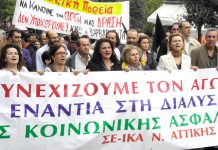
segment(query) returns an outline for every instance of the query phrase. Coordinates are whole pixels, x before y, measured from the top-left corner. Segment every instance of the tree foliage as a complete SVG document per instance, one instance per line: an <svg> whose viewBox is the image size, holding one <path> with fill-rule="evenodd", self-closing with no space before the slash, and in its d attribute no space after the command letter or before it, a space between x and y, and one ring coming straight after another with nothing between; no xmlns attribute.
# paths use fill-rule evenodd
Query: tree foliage
<svg viewBox="0 0 218 150"><path fill-rule="evenodd" d="M214 8L210 5L209 0L182 0L185 6L187 11L187 15L183 17L187 20L197 28L198 32L198 40L201 41L201 31L203 24L204 26L208 26L212 27L215 26L216 23L212 22L215 20L216 16L216 12Z"/></svg>
<svg viewBox="0 0 218 150"><path fill-rule="evenodd" d="M138 29L141 32L143 32L151 35L153 33L151 33L153 28L153 24L149 23L147 23L147 19L162 3L163 5L164 0L131 0L130 3L130 27Z"/></svg>
<svg viewBox="0 0 218 150"><path fill-rule="evenodd" d="M14 11L16 2L16 0L1 0L0 5L0 15L1 13L0 18L0 20L11 19L13 16Z"/></svg>

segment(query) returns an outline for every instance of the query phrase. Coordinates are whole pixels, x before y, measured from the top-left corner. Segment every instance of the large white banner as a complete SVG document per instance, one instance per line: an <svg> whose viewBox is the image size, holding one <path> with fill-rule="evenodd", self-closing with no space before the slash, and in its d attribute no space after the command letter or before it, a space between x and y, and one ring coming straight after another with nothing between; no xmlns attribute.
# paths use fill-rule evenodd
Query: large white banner
<svg viewBox="0 0 218 150"><path fill-rule="evenodd" d="M187 71L177 71L170 73L162 71L116 72L92 72L87 75L80 74L76 76L71 73L45 73L42 77L36 73L20 73L14 76L9 72L1 72L0 78L0 150L107 150L158 150L163 149L170 150L174 150L212 146L218 145L218 95L218 72L214 69L206 69L195 72L191 70Z"/></svg>
<svg viewBox="0 0 218 150"><path fill-rule="evenodd" d="M93 2L86 0L17 0L14 14L13 19L13 24L17 25L46 31L50 29L56 30L59 33L70 34L70 32L75 30L79 31L80 35L84 34L89 35L92 39L97 39L105 37L107 30L116 30L118 33L121 40L124 41L126 37L122 23L126 26L127 30L129 27L129 2L117 2L99 3Z"/></svg>

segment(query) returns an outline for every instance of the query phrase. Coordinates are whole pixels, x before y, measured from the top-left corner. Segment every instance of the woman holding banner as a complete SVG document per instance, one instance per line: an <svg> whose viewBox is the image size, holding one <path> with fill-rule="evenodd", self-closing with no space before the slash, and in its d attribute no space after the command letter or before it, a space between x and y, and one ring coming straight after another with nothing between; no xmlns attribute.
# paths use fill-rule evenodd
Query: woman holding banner
<svg viewBox="0 0 218 150"><path fill-rule="evenodd" d="M184 38L182 34L178 33L174 33L169 36L169 48L170 52L166 55L161 56L160 59L159 64L158 62L157 70L166 70L170 72L174 70L188 69L192 68L193 70L197 70L197 67L195 66L191 67L191 60L190 56L183 54L184 48Z"/></svg>
<svg viewBox="0 0 218 150"><path fill-rule="evenodd" d="M51 61L49 65L45 68L45 72L73 72L75 71L71 68L66 66L67 52L66 48L62 43L58 42L57 42L52 45L51 45L49 49L49 53L51 57Z"/></svg>
<svg viewBox="0 0 218 150"><path fill-rule="evenodd" d="M17 73L18 72L28 72L27 68L23 66L22 58L21 49L17 44L7 44L3 47L2 47L0 59L3 67L2 71L11 71L15 76Z"/></svg>
<svg viewBox="0 0 218 150"><path fill-rule="evenodd" d="M143 60L142 59L142 52L140 48L136 46L132 45L128 45L123 49L122 53L122 57L123 61L122 65L122 69L126 71L140 71L147 70L145 61Z"/></svg>
<svg viewBox="0 0 218 150"><path fill-rule="evenodd" d="M97 41L95 46L93 55L90 62L88 64L86 68L90 70L91 71L118 71L122 70L118 59L117 58L115 52L114 54L114 49L113 44L109 39L103 38Z"/></svg>

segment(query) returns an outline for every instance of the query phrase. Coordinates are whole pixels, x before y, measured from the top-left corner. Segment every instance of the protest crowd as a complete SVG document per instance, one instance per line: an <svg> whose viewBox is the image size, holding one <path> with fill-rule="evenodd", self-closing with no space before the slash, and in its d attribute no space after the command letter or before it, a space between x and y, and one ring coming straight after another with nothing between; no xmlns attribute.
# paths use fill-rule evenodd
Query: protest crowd
<svg viewBox="0 0 218 150"><path fill-rule="evenodd" d="M164 70L170 72L178 70L186 70L191 69L195 71L206 68L215 68L218 72L218 30L215 28L210 28L206 31L204 43L200 43L193 37L191 37L192 27L188 21L174 22L166 32L165 38L157 42L162 43L154 49L155 40L145 33L140 33L136 29L132 28L126 31L126 43L122 43L117 32L114 30L109 30L104 38L96 39L91 39L87 34L80 35L77 30L72 30L70 35L59 34L56 30L49 29L46 31L39 31L35 32L34 29L21 30L15 26L12 25L7 31L1 25L0 34L0 71L6 71L10 72L14 75L16 75L20 72L37 72L39 76L43 76L47 72L68 72L73 74L72 77L81 73L85 75L95 71L123 71L127 72L136 71L156 71ZM208 150L217 149L217 147L209 147Z"/></svg>
<svg viewBox="0 0 218 150"><path fill-rule="evenodd" d="M135 29L131 29L127 31L127 41L125 44L121 42L116 31L112 30L107 32L106 37L97 40L91 43L94 39L90 39L88 35L81 35L76 31L72 31L70 36L66 35L60 35L54 30L42 31L38 36L33 32L19 30L15 27L9 30L6 37L5 31L1 30L0 34L1 48L1 70L10 71L14 73L26 71L32 72L36 71L41 74L45 72L72 72L75 74L82 72L86 74L90 71L122 71L120 70L131 71L166 70L170 72L174 70L187 69L192 69L196 71L199 68L214 68L218 69L217 46L218 33L217 29L213 28L207 29L205 38L206 43L201 45L197 40L190 36L192 31L190 23L187 21L183 21L180 23L175 23L171 26L170 33L166 38L161 41L161 45L157 49L157 57L155 58L152 49L152 39L146 33L140 33Z"/></svg>

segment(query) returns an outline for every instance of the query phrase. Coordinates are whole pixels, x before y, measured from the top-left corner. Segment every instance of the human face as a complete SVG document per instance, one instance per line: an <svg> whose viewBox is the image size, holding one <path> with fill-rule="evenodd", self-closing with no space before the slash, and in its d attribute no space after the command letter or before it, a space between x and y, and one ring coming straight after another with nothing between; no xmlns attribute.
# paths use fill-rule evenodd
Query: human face
<svg viewBox="0 0 218 150"><path fill-rule="evenodd" d="M106 38L110 40L110 42L111 40L115 48L117 42L116 35L114 32L110 32L108 33Z"/></svg>
<svg viewBox="0 0 218 150"><path fill-rule="evenodd" d="M66 61L67 52L66 51L63 47L60 47L52 57L55 63L59 65L65 65Z"/></svg>
<svg viewBox="0 0 218 150"><path fill-rule="evenodd" d="M59 42L63 43L61 44L66 44L66 42L64 38L65 37L60 37L59 40Z"/></svg>
<svg viewBox="0 0 218 150"><path fill-rule="evenodd" d="M89 53L90 47L90 42L88 38L81 38L80 40L80 44L78 49L79 53L83 55L87 55Z"/></svg>
<svg viewBox="0 0 218 150"><path fill-rule="evenodd" d="M38 42L34 42L36 43L34 44L37 49L39 49L41 46L40 42L36 41Z"/></svg>
<svg viewBox="0 0 218 150"><path fill-rule="evenodd" d="M175 36L173 37L172 38L172 42L171 40L170 46L173 52L174 51L182 51L184 47L184 43L181 36Z"/></svg>
<svg viewBox="0 0 218 150"><path fill-rule="evenodd" d="M179 31L179 25L178 24L174 24L171 29L171 34L174 33L178 33Z"/></svg>
<svg viewBox="0 0 218 150"><path fill-rule="evenodd" d="M29 42L32 43L33 43L36 38L35 35L33 35L29 37Z"/></svg>
<svg viewBox="0 0 218 150"><path fill-rule="evenodd" d="M183 21L182 26L181 32L185 38L188 38L190 36L191 32L191 26L189 22L184 22Z"/></svg>
<svg viewBox="0 0 218 150"><path fill-rule="evenodd" d="M144 39L140 42L140 46L143 51L147 51L149 48L149 40L148 39Z"/></svg>
<svg viewBox="0 0 218 150"><path fill-rule="evenodd" d="M49 33L49 44L52 44L58 41L59 39L58 34L54 31L53 31Z"/></svg>
<svg viewBox="0 0 218 150"><path fill-rule="evenodd" d="M0 49L3 47L4 43L4 39L2 38L0 38Z"/></svg>
<svg viewBox="0 0 218 150"><path fill-rule="evenodd" d="M40 37L42 45L44 45L48 43L48 40L46 36L46 33L42 33L44 34L41 34L41 39Z"/></svg>
<svg viewBox="0 0 218 150"><path fill-rule="evenodd" d="M110 59L110 58L112 54L112 49L110 43L106 42L103 42L100 47L100 52L99 52L103 60L104 59Z"/></svg>
<svg viewBox="0 0 218 150"><path fill-rule="evenodd" d="M16 32L15 31L13 35L10 39L10 42L21 46L22 44L21 33Z"/></svg>
<svg viewBox="0 0 218 150"><path fill-rule="evenodd" d="M138 33L136 32L131 31L127 33L127 44L137 45L138 39Z"/></svg>
<svg viewBox="0 0 218 150"><path fill-rule="evenodd" d="M207 47L211 47L211 48L215 47L217 40L218 40L218 36L216 31L209 31L207 34L206 39L206 43Z"/></svg>
<svg viewBox="0 0 218 150"><path fill-rule="evenodd" d="M137 66L139 62L139 54L138 50L134 49L132 49L129 53L129 60L128 60L130 65L133 66Z"/></svg>
<svg viewBox="0 0 218 150"><path fill-rule="evenodd" d="M7 65L17 65L19 61L19 55L17 49L13 48L8 48L7 51L6 55L6 59Z"/></svg>

